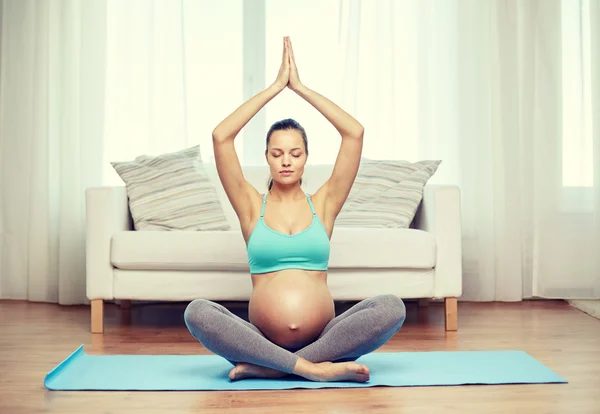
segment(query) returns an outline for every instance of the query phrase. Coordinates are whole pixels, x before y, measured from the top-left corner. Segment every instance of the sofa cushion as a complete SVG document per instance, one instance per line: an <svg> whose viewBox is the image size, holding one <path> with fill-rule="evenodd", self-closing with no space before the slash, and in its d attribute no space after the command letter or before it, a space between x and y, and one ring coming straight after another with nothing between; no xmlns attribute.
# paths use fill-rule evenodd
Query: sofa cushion
<svg viewBox="0 0 600 414"><path fill-rule="evenodd" d="M412 162L401 160L372 160L363 158L353 186L344 205L335 222L337 227L370 228L409 228L423 196L423 190L427 182L436 171L441 161L435 160Z"/></svg>
<svg viewBox="0 0 600 414"><path fill-rule="evenodd" d="M435 266L437 254L435 239L431 233L416 229L378 228L347 228L339 227L334 230L331 242L330 268L402 268L431 269Z"/></svg>
<svg viewBox="0 0 600 414"><path fill-rule="evenodd" d="M215 186L207 174L201 156L200 147L196 145L187 149L155 156L141 155L131 161L115 162L111 163L126 185L130 210L136 230L151 231L172 230L199 231L230 230L228 220L224 213Z"/></svg>
<svg viewBox="0 0 600 414"><path fill-rule="evenodd" d="M123 231L117 233L112 237L111 250L111 261L114 266L121 269L142 270L240 270L249 271L245 242L239 231L213 231L191 232L184 231L154 232ZM430 269L435 266L436 250L435 240L430 233L415 229L357 228L339 228L334 231L331 242L331 252L329 268L403 268Z"/></svg>

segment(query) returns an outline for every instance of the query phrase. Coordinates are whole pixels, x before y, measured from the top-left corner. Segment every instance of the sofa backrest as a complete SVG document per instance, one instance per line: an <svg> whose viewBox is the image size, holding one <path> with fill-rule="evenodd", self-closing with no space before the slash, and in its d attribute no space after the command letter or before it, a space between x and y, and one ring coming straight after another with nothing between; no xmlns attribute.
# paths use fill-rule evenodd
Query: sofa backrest
<svg viewBox="0 0 600 414"><path fill-rule="evenodd" d="M302 188L307 194L312 194L318 190L321 186L330 176L333 169L333 164L323 164L321 165L306 165L304 170ZM215 165L206 163L204 165L210 178L214 184L226 217L232 229L239 229L239 221L225 193L222 185L217 174ZM243 172L246 179L256 188L259 193L264 194L267 190L268 181L270 176L269 168L267 164L263 165L243 166Z"/></svg>

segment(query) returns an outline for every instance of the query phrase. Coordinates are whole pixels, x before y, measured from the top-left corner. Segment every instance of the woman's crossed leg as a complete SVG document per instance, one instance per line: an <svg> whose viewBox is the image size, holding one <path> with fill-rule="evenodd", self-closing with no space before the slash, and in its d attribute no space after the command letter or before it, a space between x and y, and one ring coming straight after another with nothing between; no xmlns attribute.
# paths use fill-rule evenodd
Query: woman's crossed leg
<svg viewBox="0 0 600 414"><path fill-rule="evenodd" d="M358 358L377 349L387 342L401 327L406 317L406 311L403 301L394 295L380 295L360 302L330 321L319 335L315 341L294 352L285 349L268 340L257 327L228 311L225 307L210 301L199 299L189 304L184 315L186 324L192 335L203 345L212 352L225 358L235 366L228 375L233 380L251 377L262 377L275 378L294 373L311 380L324 381L351 380L365 382L369 377L368 368L354 362Z"/></svg>

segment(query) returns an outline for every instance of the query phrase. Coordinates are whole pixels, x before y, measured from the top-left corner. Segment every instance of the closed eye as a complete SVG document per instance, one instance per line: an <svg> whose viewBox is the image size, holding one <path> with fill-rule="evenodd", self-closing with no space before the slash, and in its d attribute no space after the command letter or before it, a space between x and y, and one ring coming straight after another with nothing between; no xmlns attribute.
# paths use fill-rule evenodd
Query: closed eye
<svg viewBox="0 0 600 414"><path fill-rule="evenodd" d="M276 158L282 155L281 153L272 153L271 155ZM302 154L292 154L293 157L297 158L301 157Z"/></svg>

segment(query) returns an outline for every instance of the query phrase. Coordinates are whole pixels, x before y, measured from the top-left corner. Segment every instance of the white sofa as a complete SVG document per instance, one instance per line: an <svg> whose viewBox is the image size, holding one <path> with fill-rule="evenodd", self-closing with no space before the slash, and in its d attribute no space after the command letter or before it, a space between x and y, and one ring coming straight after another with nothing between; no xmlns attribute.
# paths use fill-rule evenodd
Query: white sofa
<svg viewBox="0 0 600 414"><path fill-rule="evenodd" d="M86 192L87 226L86 262L87 296L91 303L91 328L93 333L103 333L103 304L105 300L126 300L190 301L197 298L219 301L248 301L252 291L244 240L239 229L239 223L218 179L214 166L208 165L208 172L215 185L226 216L232 229L228 231L134 231L125 186L88 188ZM424 195L410 229L336 227L331 238L331 253L328 274L328 284L334 300L360 300L379 294L395 294L402 298L445 299L447 330L457 330L457 299L462 293L461 232L461 196L458 186L426 184ZM332 165L306 166L303 187L310 195L331 175ZM244 167L245 176L261 193L265 191L269 173L267 165Z"/></svg>

